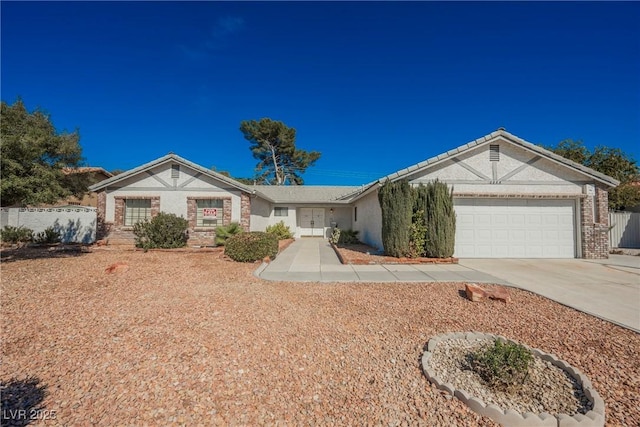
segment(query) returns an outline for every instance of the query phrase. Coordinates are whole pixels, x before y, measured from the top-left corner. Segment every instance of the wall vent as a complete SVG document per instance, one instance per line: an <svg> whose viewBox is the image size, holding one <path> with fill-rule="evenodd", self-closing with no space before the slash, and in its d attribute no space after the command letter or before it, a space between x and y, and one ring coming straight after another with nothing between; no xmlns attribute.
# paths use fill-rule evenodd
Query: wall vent
<svg viewBox="0 0 640 427"><path fill-rule="evenodd" d="M498 162L499 160L500 154L499 149L499 145L490 145L490 161L494 162Z"/></svg>
<svg viewBox="0 0 640 427"><path fill-rule="evenodd" d="M171 166L171 178L179 178L180 170L180 166L175 164Z"/></svg>

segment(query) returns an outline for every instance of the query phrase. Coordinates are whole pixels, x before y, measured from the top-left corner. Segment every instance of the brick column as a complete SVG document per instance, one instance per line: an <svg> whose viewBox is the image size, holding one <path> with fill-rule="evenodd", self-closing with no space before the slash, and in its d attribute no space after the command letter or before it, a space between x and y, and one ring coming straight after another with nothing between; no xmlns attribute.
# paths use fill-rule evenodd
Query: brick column
<svg viewBox="0 0 640 427"><path fill-rule="evenodd" d="M232 203L231 198L224 198L223 201L223 225L226 225L225 226L230 224L232 219Z"/></svg>
<svg viewBox="0 0 640 427"><path fill-rule="evenodd" d="M583 258L590 259L608 259L609 249L608 192L606 187L601 184L596 184L594 195L588 195L581 200L581 222L582 254Z"/></svg>
<svg viewBox="0 0 640 427"><path fill-rule="evenodd" d="M124 208L125 198L123 197L115 197L114 199L115 205L114 218L114 222L115 226L120 227L124 226Z"/></svg>
<svg viewBox="0 0 640 427"><path fill-rule="evenodd" d="M250 230L250 224L251 202L249 194L241 193L241 215L240 224L245 232Z"/></svg>
<svg viewBox="0 0 640 427"><path fill-rule="evenodd" d="M151 216L152 218L158 215L160 211L160 197L150 197L151 201Z"/></svg>
<svg viewBox="0 0 640 427"><path fill-rule="evenodd" d="M197 223L197 201L196 203L197 198L191 197L187 197L187 217L189 228L194 229Z"/></svg>

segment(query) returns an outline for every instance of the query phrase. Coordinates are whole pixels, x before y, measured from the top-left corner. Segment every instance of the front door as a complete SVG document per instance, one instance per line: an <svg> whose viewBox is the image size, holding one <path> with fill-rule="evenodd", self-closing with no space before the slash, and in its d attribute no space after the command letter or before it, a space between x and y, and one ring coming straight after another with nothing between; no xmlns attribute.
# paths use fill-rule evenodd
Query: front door
<svg viewBox="0 0 640 427"><path fill-rule="evenodd" d="M300 236L309 236L324 237L324 208L300 208Z"/></svg>

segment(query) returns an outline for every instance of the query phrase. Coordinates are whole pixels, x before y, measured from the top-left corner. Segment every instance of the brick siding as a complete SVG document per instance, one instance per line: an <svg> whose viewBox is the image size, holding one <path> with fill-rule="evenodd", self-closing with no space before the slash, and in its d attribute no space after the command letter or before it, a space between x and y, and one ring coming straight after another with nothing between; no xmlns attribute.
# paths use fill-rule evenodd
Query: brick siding
<svg viewBox="0 0 640 427"><path fill-rule="evenodd" d="M595 190L595 195L591 196L589 195L581 200L581 210L580 214L581 226L581 241L582 257L588 259L608 259L609 249L608 193L607 188L600 184L597 184Z"/></svg>
<svg viewBox="0 0 640 427"><path fill-rule="evenodd" d="M241 214L240 225L242 226L243 230L249 232L250 228L251 202L249 194L241 193Z"/></svg>

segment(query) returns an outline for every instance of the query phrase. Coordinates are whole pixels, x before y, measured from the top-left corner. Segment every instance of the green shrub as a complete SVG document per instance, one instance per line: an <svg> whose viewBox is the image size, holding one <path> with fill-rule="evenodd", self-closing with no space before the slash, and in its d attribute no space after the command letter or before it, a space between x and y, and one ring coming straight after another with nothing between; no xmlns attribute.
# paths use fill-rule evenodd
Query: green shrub
<svg viewBox="0 0 640 427"><path fill-rule="evenodd" d="M360 231L349 229L347 230L341 230L338 241L338 243L343 244L356 244L360 243L357 236L359 232Z"/></svg>
<svg viewBox="0 0 640 427"><path fill-rule="evenodd" d="M346 230L342 230L338 227L334 227L331 235L329 238L330 242L334 244L356 244L360 243L357 237L359 231L350 229Z"/></svg>
<svg viewBox="0 0 640 427"><path fill-rule="evenodd" d="M523 346L519 344L511 342L505 342L497 338L492 346L486 347L472 354L470 360L472 369L476 372L492 387L501 390L508 390L522 383L527 379L529 371L529 367L533 360L533 356L529 350Z"/></svg>
<svg viewBox="0 0 640 427"><path fill-rule="evenodd" d="M17 227L6 225L0 232L0 240L5 243L15 244L18 243L26 243L32 241L33 237L33 230L22 226Z"/></svg>
<svg viewBox="0 0 640 427"><path fill-rule="evenodd" d="M188 227L188 221L175 215L161 212L150 220L146 219L139 222L134 225L133 230L135 236L135 246L146 250L156 248L176 248L185 247L187 243L188 237L187 231Z"/></svg>
<svg viewBox="0 0 640 427"><path fill-rule="evenodd" d="M335 245L337 245L338 244L340 239L341 231L338 227L334 227L332 231L332 233L330 237L329 236L329 241Z"/></svg>
<svg viewBox="0 0 640 427"><path fill-rule="evenodd" d="M272 234L264 232L245 232L231 237L226 241L225 250L225 254L235 261L244 262L251 262L260 260L266 257L275 258L278 252L278 239Z"/></svg>
<svg viewBox="0 0 640 427"><path fill-rule="evenodd" d="M410 244L410 228L412 217L414 201L412 188L406 179L394 182L387 181L380 189L378 195L382 216L382 241L385 253L390 256L399 257L406 256L409 252Z"/></svg>
<svg viewBox="0 0 640 427"><path fill-rule="evenodd" d="M245 232L238 222L233 222L225 226L218 226L215 231L215 244L219 246L224 246L227 239L233 236Z"/></svg>
<svg viewBox="0 0 640 427"><path fill-rule="evenodd" d="M420 257L424 256L425 252L426 235L427 229L425 219L424 211L420 209L413 213L412 222L410 229L410 244L408 256L414 258Z"/></svg>
<svg viewBox="0 0 640 427"><path fill-rule="evenodd" d="M266 227L266 232L275 235L278 240L292 239L293 235L289 227L284 224L284 221L280 221L279 223Z"/></svg>
<svg viewBox="0 0 640 427"><path fill-rule="evenodd" d="M61 237L58 231L57 231L52 227L48 227L43 231L35 234L33 238L33 242L40 244L53 244L61 242Z"/></svg>

